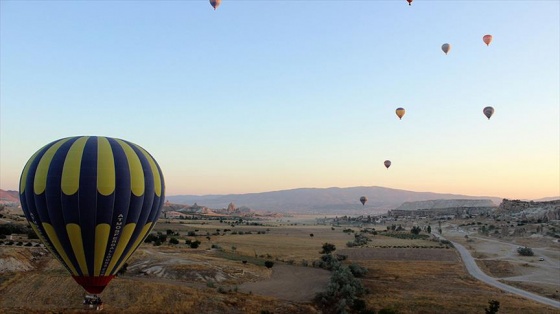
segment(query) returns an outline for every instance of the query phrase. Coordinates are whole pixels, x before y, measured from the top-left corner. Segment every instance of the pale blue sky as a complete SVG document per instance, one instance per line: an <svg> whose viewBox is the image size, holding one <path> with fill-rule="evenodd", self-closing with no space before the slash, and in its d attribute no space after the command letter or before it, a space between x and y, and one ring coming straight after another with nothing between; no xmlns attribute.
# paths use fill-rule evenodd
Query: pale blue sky
<svg viewBox="0 0 560 314"><path fill-rule="evenodd" d="M55 139L77 135L99 135L127 139L145 148L156 158L165 175L168 195L246 193L305 187L381 186L401 189L526 199L560 195L560 1L414 1L411 7L404 1L309 1L225 0L215 12L207 1L0 1L0 188L16 190L23 165L36 150ZM481 110L490 104L497 111L489 121ZM396 107L404 107L407 113L400 122L395 114ZM484 34L495 36L489 48L481 41ZM453 45L447 57L441 50L442 43ZM382 164L386 158L394 163L388 171Z"/></svg>

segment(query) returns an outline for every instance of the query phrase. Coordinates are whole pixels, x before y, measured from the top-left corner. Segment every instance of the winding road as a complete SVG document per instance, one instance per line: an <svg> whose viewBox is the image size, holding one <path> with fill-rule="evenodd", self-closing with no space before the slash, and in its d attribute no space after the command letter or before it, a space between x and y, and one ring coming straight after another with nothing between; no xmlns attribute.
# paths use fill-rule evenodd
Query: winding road
<svg viewBox="0 0 560 314"><path fill-rule="evenodd" d="M455 242L451 242L459 252L462 259L468 271L471 275L477 279L500 289L544 304L560 309L560 302L555 300L544 297L530 292L513 287L498 281L494 278L489 276L482 272L469 252L464 246Z"/></svg>

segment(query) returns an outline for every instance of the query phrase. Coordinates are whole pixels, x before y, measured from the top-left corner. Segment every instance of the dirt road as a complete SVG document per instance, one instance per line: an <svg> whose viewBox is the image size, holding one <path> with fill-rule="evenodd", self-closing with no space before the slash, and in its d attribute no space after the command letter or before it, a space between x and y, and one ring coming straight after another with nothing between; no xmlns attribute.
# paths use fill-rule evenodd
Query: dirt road
<svg viewBox="0 0 560 314"><path fill-rule="evenodd" d="M505 291L516 294L529 299L548 305L555 307L560 309L560 302L531 293L530 292L513 287L500 282L494 278L489 276L482 272L476 263L474 259L466 248L459 243L453 242L454 245L460 254L463 261L469 273L474 277L488 284L496 287Z"/></svg>

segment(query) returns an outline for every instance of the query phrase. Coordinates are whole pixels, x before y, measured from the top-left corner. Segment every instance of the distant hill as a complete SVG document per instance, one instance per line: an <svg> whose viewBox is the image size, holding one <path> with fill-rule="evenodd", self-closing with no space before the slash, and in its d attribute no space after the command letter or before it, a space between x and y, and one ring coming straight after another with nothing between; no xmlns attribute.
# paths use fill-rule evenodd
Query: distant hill
<svg viewBox="0 0 560 314"><path fill-rule="evenodd" d="M398 207L406 202L424 201L442 199L481 199L490 200L496 205L501 204L502 198L496 197L433 193L429 192L418 192L373 186L369 187L362 186L358 187L340 188L336 187L326 188L304 188L258 193L219 195L180 195L166 196L166 200L180 204L192 204L196 203L211 208L226 208L232 202L239 206L247 206L253 210L262 211L291 212L333 214L346 213L351 214L369 212L384 212ZM364 207L359 201L360 196L366 196L368 200Z"/></svg>
<svg viewBox="0 0 560 314"><path fill-rule="evenodd" d="M20 192L11 190L5 191L0 189L0 204L15 203L19 203L19 193Z"/></svg>
<svg viewBox="0 0 560 314"><path fill-rule="evenodd" d="M496 208L498 207L492 200L488 199L438 199L436 200L420 201L410 202L406 202L399 206L396 210L416 210L420 209L429 210L435 209L458 208Z"/></svg>

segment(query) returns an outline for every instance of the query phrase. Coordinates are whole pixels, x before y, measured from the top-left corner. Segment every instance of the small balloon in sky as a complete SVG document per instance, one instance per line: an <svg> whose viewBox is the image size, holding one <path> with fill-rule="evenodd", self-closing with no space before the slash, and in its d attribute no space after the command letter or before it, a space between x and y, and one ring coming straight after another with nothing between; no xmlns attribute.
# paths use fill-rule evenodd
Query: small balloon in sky
<svg viewBox="0 0 560 314"><path fill-rule="evenodd" d="M384 163L385 167L388 169L391 165L391 161L389 160L385 160Z"/></svg>
<svg viewBox="0 0 560 314"><path fill-rule="evenodd" d="M363 204L361 205L365 205L365 204L367 201L368 200L366 196L362 196L361 198L360 196L360 202Z"/></svg>
<svg viewBox="0 0 560 314"><path fill-rule="evenodd" d="M483 40L484 42L487 46L492 42L493 36L489 34L483 36Z"/></svg>
<svg viewBox="0 0 560 314"><path fill-rule="evenodd" d="M214 9L215 10L220 6L221 2L221 0L210 0L210 3Z"/></svg>
<svg viewBox="0 0 560 314"><path fill-rule="evenodd" d="M483 109L483 111L484 115L489 119L490 119L494 112L494 108L490 106L488 106Z"/></svg>
<svg viewBox="0 0 560 314"><path fill-rule="evenodd" d="M447 55L451 48L451 45L448 43L444 43L441 48L443 52Z"/></svg>
<svg viewBox="0 0 560 314"><path fill-rule="evenodd" d="M396 115L400 118L398 119L402 119L402 117L403 117L405 113L405 109L401 107L400 107L396 109Z"/></svg>
<svg viewBox="0 0 560 314"><path fill-rule="evenodd" d="M407 0L407 1L409 5L410 6L413 1L414 0Z"/></svg>

